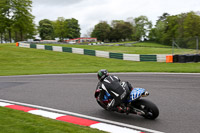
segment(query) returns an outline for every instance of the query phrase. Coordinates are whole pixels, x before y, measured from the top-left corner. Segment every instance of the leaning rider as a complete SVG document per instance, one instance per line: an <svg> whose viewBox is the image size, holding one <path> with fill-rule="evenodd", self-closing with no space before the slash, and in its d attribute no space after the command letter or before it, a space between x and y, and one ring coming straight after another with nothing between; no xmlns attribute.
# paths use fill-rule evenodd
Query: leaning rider
<svg viewBox="0 0 200 133"><path fill-rule="evenodd" d="M107 70L106 69L102 69L98 71L97 76L99 80L99 82L97 86L98 89L99 87L100 92L98 96L96 97L99 103L107 109L107 110L112 111L117 111L122 113L124 112L128 114L129 112L129 108L122 105L122 101L126 99L130 93L130 92L133 88L129 82L125 82L127 83L123 85L120 83L120 79L116 76L110 76ZM103 99L106 91L107 92L114 98L106 105L102 102ZM129 87L125 87L126 84Z"/></svg>

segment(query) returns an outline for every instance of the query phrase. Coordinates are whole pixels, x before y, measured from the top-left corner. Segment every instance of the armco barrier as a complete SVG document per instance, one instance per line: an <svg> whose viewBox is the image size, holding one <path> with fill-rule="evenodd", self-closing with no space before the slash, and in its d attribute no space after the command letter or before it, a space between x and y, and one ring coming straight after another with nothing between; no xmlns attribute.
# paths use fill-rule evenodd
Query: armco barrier
<svg viewBox="0 0 200 133"><path fill-rule="evenodd" d="M53 50L52 46L45 45L45 50L51 50L52 51Z"/></svg>
<svg viewBox="0 0 200 133"><path fill-rule="evenodd" d="M92 50L84 49L84 55L87 55L96 56L95 50Z"/></svg>
<svg viewBox="0 0 200 133"><path fill-rule="evenodd" d="M140 55L140 61L155 61L156 63L157 59L156 55Z"/></svg>
<svg viewBox="0 0 200 133"><path fill-rule="evenodd" d="M136 61L140 61L140 56L137 54L123 54L123 60Z"/></svg>
<svg viewBox="0 0 200 133"><path fill-rule="evenodd" d="M30 48L37 48L37 45L35 44L30 44Z"/></svg>
<svg viewBox="0 0 200 133"><path fill-rule="evenodd" d="M143 61L160 62L166 62L166 57L169 55L147 55L131 54L115 53L104 51L95 50L91 50L79 48L64 47L58 46L52 46L37 44L31 44L20 42L18 44L19 47L31 48L47 50L55 51L60 52L66 52L80 54L94 56L106 58L121 59L121 60L136 61ZM199 56L195 58L197 61Z"/></svg>
<svg viewBox="0 0 200 133"><path fill-rule="evenodd" d="M62 47L63 52L67 52L72 53L72 48L68 47Z"/></svg>
<svg viewBox="0 0 200 133"><path fill-rule="evenodd" d="M123 54L119 53L109 53L109 56L110 58L121 59L123 60Z"/></svg>

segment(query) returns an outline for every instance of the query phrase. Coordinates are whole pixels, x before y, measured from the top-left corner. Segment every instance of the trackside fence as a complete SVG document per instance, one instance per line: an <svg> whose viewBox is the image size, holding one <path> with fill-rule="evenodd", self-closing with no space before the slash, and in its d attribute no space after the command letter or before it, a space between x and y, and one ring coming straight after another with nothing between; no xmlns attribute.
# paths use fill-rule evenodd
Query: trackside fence
<svg viewBox="0 0 200 133"><path fill-rule="evenodd" d="M200 62L200 56L199 54L193 55L173 55L165 54L149 55L131 54L116 53L110 52L105 51L93 50L78 48L68 47L56 46L52 46L37 44L32 44L20 42L15 44L17 45L15 46L26 48L30 48L47 50L59 52L65 52L78 54L94 56L106 58L120 59L123 60L134 61L153 62L164 62L171 63L176 62L180 63L193 62Z"/></svg>

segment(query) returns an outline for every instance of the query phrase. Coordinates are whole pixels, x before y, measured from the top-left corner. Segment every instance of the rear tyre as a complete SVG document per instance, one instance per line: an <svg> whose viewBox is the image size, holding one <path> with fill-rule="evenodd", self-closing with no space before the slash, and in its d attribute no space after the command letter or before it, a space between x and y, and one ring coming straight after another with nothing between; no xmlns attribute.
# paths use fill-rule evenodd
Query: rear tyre
<svg viewBox="0 0 200 133"><path fill-rule="evenodd" d="M149 119L153 120L157 118L159 115L159 110L155 104L150 101L143 99L139 99L137 100L133 102L132 101L132 106L134 106L136 108L145 112L145 115L142 115L143 117Z"/></svg>

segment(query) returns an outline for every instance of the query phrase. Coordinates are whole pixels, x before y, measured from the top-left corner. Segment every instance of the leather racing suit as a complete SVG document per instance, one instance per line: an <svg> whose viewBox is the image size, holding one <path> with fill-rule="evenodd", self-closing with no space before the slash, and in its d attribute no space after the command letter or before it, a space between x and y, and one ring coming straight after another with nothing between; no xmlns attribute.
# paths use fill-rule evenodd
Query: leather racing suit
<svg viewBox="0 0 200 133"><path fill-rule="evenodd" d="M97 96L99 103L103 106L108 110L115 111L117 111L117 108L119 105L120 107L123 100L127 99L127 98L130 93L130 92L132 89L133 88L129 82L123 82L121 83L119 78L116 76L108 76L98 83L97 88L101 89L100 90L100 93L98 97ZM103 99L106 91L107 92L114 98L107 104L107 107L102 101Z"/></svg>

